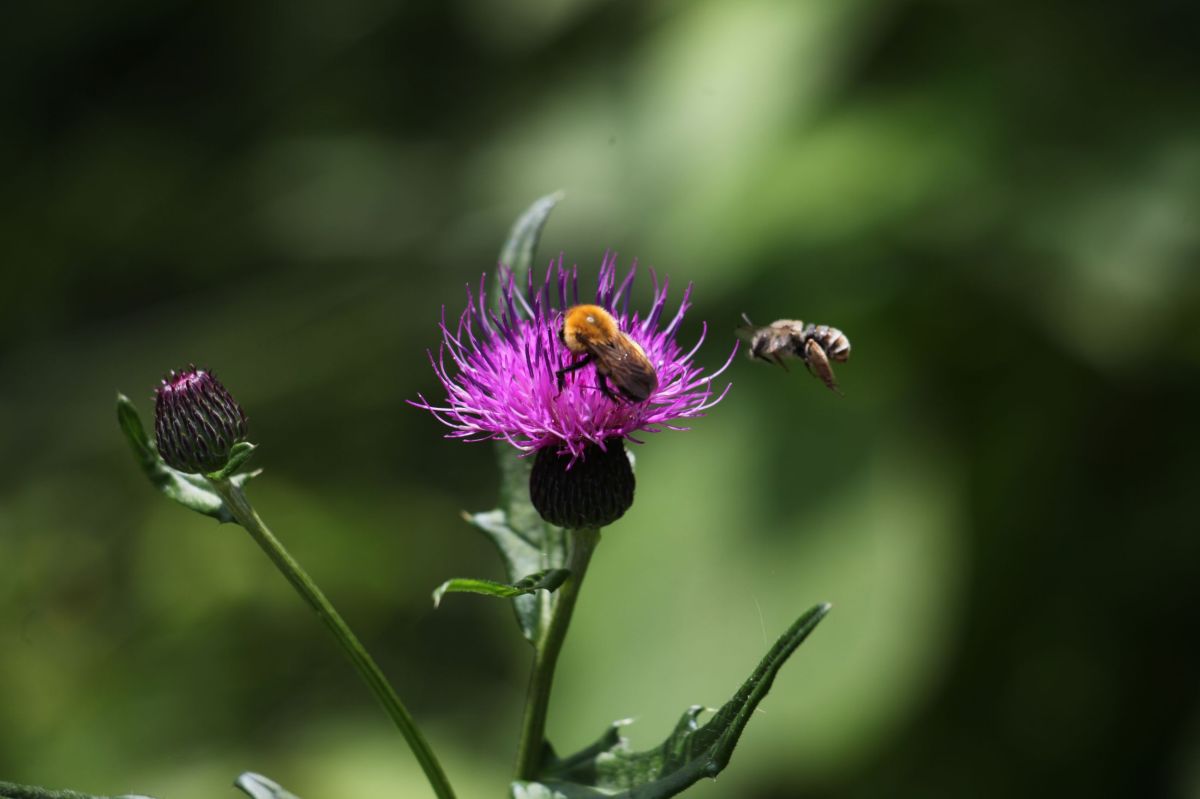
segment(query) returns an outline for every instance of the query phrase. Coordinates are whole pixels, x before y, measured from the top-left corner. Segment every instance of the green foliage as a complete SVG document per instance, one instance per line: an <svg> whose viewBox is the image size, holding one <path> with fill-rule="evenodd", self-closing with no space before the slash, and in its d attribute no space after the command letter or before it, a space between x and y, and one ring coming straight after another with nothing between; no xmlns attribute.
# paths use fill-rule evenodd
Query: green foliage
<svg viewBox="0 0 1200 799"><path fill-rule="evenodd" d="M257 447L252 443L243 441L234 444L224 467L210 475L214 479L222 480L230 478L251 456Z"/></svg>
<svg viewBox="0 0 1200 799"><path fill-rule="evenodd" d="M615 796L624 799L665 799L681 792L703 777L715 778L727 765L735 747L752 714L770 689L774 679L781 667L828 613L830 606L824 603L808 610L780 638L737 692L707 723L700 725L697 720L705 708L696 704L685 711L672 734L659 746L647 751L631 753L618 729L628 722L617 722L592 745L568 757L559 758L549 755L539 783L514 783L512 790L512 799L582 799L599 796Z"/></svg>
<svg viewBox="0 0 1200 799"><path fill-rule="evenodd" d="M539 590L553 591L561 585L571 573L565 569L551 569L532 574L512 584L507 584L484 579L470 578L456 578L448 580L436 588L432 594L434 606L438 608L444 593L472 593L504 598L510 598L533 593Z"/></svg>
<svg viewBox="0 0 1200 799"><path fill-rule="evenodd" d="M507 509L498 509L488 512L466 515L468 521L487 535L500 552L508 578L514 586L526 575L545 572L554 573L565 571L566 555L565 531L542 522L534 511L532 520L522 503L533 511L526 498L523 503L519 501L509 501ZM534 592L514 596L514 610L523 636L532 643L539 639L553 602L548 592ZM526 461L518 461L510 451L507 456L516 464L506 477L512 475L518 481ZM527 493L527 476L521 483Z"/></svg>
<svg viewBox="0 0 1200 799"><path fill-rule="evenodd" d="M0 781L0 799L153 799L142 795L124 795L113 797L100 797L69 790L50 790L35 786L22 785ZM287 797L280 797L280 799L287 799Z"/></svg>
<svg viewBox="0 0 1200 799"><path fill-rule="evenodd" d="M552 210L565 196L563 191L556 191L536 199L515 221L500 252L499 263L511 269L519 286L532 264L532 260L543 230ZM499 310L502 306L498 280L493 286L492 306Z"/></svg>
<svg viewBox="0 0 1200 799"><path fill-rule="evenodd" d="M503 561L509 583L515 585L530 575L562 571L566 563L567 547L564 531L543 521L529 500L529 476L532 465L531 460L519 458L511 446L499 441L495 446L500 473L500 508L486 512L464 515L465 519L485 534L496 547ZM537 199L514 223L500 253L500 262L511 268L518 283L524 280L530 268L540 236L551 212L562 197L562 192L555 192ZM531 642L538 640L548 619L553 600L548 592L531 591L514 597L514 611L523 636ZM499 281L494 281L492 303L497 306L501 294Z"/></svg>
<svg viewBox="0 0 1200 799"><path fill-rule="evenodd" d="M236 780L235 785L253 799L300 799L285 789L276 782L259 774L251 772L245 772Z"/></svg>

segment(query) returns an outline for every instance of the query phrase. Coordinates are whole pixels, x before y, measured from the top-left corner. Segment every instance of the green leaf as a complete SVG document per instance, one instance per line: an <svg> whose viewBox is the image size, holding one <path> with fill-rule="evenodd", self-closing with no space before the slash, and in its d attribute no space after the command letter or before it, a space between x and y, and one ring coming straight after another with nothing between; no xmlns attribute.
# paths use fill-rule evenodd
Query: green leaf
<svg viewBox="0 0 1200 799"><path fill-rule="evenodd" d="M703 777L714 778L725 768L748 721L769 690L780 668L829 611L830 605L822 604L812 608L799 618L775 644L741 688L707 723L700 725L697 720L705 708L697 705L686 710L672 734L657 748L633 754L618 729L628 722L617 722L594 744L566 758L557 758L550 752L538 782L515 782L511 789L512 799L589 799L600 796L627 799L665 799L681 792Z"/></svg>
<svg viewBox="0 0 1200 799"><path fill-rule="evenodd" d="M235 782L235 786L254 799L299 799L298 797L282 788L279 784L261 775L251 772L244 772Z"/></svg>
<svg viewBox="0 0 1200 799"><path fill-rule="evenodd" d="M446 581L433 591L433 600L435 608L439 606L444 593L473 593L505 598L509 598L532 593L538 590L555 591L566 579L570 573L567 569L553 569L532 574L512 584L508 584L484 579L466 578L457 578Z"/></svg>
<svg viewBox="0 0 1200 799"><path fill-rule="evenodd" d="M501 491L505 507L484 513L464 514L464 518L485 534L496 546L503 560L507 579L514 585L526 575L563 570L566 562L566 535L563 530L545 523L531 506L528 497L528 469L508 446L498 453L503 467L506 459L517 467L505 470L505 478L501 483L509 488ZM552 598L549 592L534 592L513 597L513 607L523 636L532 643L538 639L550 613Z"/></svg>
<svg viewBox="0 0 1200 799"><path fill-rule="evenodd" d="M499 262L511 269L520 287L531 265L543 229L552 210L565 196L562 191L556 191L538 199L531 204L514 223L505 242L500 251ZM501 281L494 281L493 288L492 306L498 311L503 309Z"/></svg>
<svg viewBox="0 0 1200 799"><path fill-rule="evenodd" d="M226 465L216 472L208 476L214 479L227 479L237 471L249 458L257 447L252 443L243 441L233 444Z"/></svg>
<svg viewBox="0 0 1200 799"><path fill-rule="evenodd" d="M36 786L22 785L0 781L0 799L109 799L105 797L101 797L68 790L50 790ZM142 795L121 795L110 799L150 799L152 798Z"/></svg>
<svg viewBox="0 0 1200 799"><path fill-rule="evenodd" d="M492 511L474 514L464 514L464 518L484 533L496 546L504 562L506 576L510 583L515 583L527 575L564 568L566 559L566 539L564 531L543 521L532 505L528 488L532 459L519 457L511 445L501 442L496 445L497 459L501 472L500 507ZM539 198L515 221L498 259L513 271L519 284L523 281L532 263L540 236L551 212L564 195L560 190ZM524 637L531 642L536 641L550 613L552 599L549 593L536 591L514 597L514 611ZM491 302L494 308L501 309L503 286L499 280L493 282Z"/></svg>
<svg viewBox="0 0 1200 799"><path fill-rule="evenodd" d="M141 468L153 485L169 498L192 510L214 518L221 522L232 522L234 517L204 475L183 473L167 465L159 455L153 442L146 433L135 406L125 395L117 393L117 413L119 424L127 439ZM261 472L256 471L235 476L230 480L239 487Z"/></svg>

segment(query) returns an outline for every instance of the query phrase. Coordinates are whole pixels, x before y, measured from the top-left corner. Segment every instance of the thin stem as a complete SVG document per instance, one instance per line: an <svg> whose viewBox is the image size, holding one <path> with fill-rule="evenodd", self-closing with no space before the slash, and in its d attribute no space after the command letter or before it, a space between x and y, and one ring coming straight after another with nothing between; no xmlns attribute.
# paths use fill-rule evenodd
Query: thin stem
<svg viewBox="0 0 1200 799"><path fill-rule="evenodd" d="M572 574L553 595L553 603L549 621L535 645L535 658L526 699L525 711L518 751L515 777L519 780L531 780L536 778L540 767L544 747L546 719L555 667L564 642L582 582L600 535L599 528L580 528L566 531L569 550L566 567Z"/></svg>
<svg viewBox="0 0 1200 799"><path fill-rule="evenodd" d="M240 488L228 481L209 478L215 489L225 501L236 521L247 530L284 576L324 623L405 738L439 799L454 799L454 793L442 768L422 733L381 670L343 619L309 576L272 533L254 510Z"/></svg>

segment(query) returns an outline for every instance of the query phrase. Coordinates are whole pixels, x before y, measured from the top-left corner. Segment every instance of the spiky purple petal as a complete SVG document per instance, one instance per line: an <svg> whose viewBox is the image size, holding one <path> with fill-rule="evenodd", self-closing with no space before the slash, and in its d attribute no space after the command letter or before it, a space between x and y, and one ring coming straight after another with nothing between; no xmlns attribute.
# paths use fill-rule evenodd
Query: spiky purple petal
<svg viewBox="0 0 1200 799"><path fill-rule="evenodd" d="M639 443L633 433L688 429L675 422L700 416L723 399L730 386L714 394L713 381L727 369L737 351L737 344L721 368L707 375L692 360L707 332L706 325L694 347L685 353L675 339L690 302L692 287L689 283L678 309L666 326L659 328L670 282L652 272L653 296L648 314L628 313L629 296L636 270L636 262L618 285L616 278L616 255L608 252L602 262L594 302L613 314L621 330L641 346L658 373L658 387L645 403L614 401L598 391L594 369L587 368L570 375L560 392L555 373L575 358L557 338L564 309L579 302L578 268L564 268L561 256L549 264L541 285L536 285L531 271L522 293L512 272L502 266L499 277L504 288L499 316L487 309L485 275L476 294L467 286L467 304L454 332L446 322L444 306L440 326L443 340L436 356L430 350L429 360L447 395L437 406L421 395L413 405L426 410L452 430L446 437L471 441L504 440L526 453L551 448L575 461L591 446L601 447L614 436Z"/></svg>

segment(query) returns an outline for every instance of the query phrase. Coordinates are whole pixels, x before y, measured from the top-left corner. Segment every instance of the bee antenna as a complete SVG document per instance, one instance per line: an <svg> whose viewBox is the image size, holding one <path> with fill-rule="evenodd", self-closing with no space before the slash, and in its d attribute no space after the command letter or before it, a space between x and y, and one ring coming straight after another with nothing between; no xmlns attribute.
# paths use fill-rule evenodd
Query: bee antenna
<svg viewBox="0 0 1200 799"><path fill-rule="evenodd" d="M753 323L745 312L740 315L747 325L753 326Z"/></svg>

